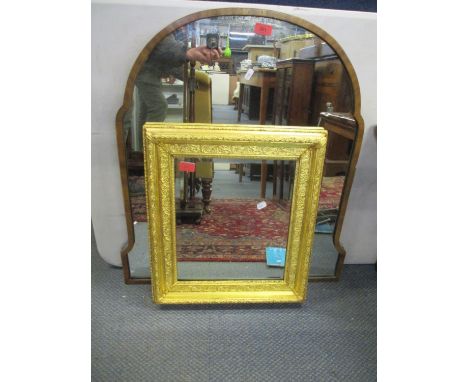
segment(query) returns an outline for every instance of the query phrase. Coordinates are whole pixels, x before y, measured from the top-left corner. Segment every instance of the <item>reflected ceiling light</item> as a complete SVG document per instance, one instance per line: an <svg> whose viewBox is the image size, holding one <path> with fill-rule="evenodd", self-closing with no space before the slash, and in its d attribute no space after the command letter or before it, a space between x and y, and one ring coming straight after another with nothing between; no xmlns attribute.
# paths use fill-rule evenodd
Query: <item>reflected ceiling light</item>
<svg viewBox="0 0 468 382"><path fill-rule="evenodd" d="M251 32L230 32L231 35L236 35L251 36L255 35L255 33Z"/></svg>

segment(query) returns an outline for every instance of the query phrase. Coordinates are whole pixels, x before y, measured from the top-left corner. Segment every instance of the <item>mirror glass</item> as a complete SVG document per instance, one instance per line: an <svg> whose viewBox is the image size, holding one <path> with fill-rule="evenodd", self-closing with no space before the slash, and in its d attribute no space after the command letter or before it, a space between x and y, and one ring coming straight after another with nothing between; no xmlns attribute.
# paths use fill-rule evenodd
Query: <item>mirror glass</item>
<svg viewBox="0 0 468 382"><path fill-rule="evenodd" d="M322 185L310 272L310 276L334 276L338 255L333 243L333 234L355 134L355 124L351 114L354 104L349 76L337 55L327 44L311 32L289 22L258 16L219 16L194 21L178 29L155 46L136 78L132 105L124 118L124 126L131 210L135 235L135 243L129 254L131 276L137 278L150 278L142 144L142 127L145 122L180 122L308 126L324 126L329 132L329 141ZM264 261L247 261L248 256L258 259L266 254L264 244L258 256L251 253L240 261L233 260L240 251L239 238L232 238L234 251L225 257L216 242L227 243L224 234L252 226L235 219L237 215L225 216L226 212L208 212L219 210L229 200L239 199L247 207L238 209L245 212L262 200L274 207L278 201L287 201L292 196L288 180L294 165L272 160L265 164L253 161L226 162L214 157L211 162L216 175L213 179L211 201L200 222L184 223L178 226L178 269L180 279L282 278L282 268L267 267ZM195 179L198 194L194 197L203 200L203 177ZM218 229L200 233L211 218ZM286 241L287 223L283 223L277 234ZM178 193L182 185L179 171L175 168L179 181L176 185ZM244 232L249 241L255 236L253 232ZM193 236L198 246L184 241ZM193 55L207 53L202 47L209 50L210 56ZM188 57L198 57L189 64ZM284 174L282 183L278 174ZM273 176L273 167L277 173ZM211 239L211 248L207 243Z"/></svg>
<svg viewBox="0 0 468 382"><path fill-rule="evenodd" d="M182 280L233 279L283 279L290 214L290 200L295 170L294 161L255 160L208 158L201 159L191 158L177 158L175 166L176 237L178 278ZM262 166L266 168L267 178L262 180L261 173ZM265 187L269 197L261 197L261 187ZM276 191L282 190L281 197L279 192L273 192L276 183Z"/></svg>

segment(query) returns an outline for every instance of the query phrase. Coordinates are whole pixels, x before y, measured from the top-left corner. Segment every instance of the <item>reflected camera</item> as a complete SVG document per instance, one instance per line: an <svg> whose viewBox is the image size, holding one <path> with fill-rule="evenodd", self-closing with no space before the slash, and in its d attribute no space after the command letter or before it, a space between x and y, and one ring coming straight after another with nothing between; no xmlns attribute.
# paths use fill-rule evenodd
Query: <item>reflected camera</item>
<svg viewBox="0 0 468 382"><path fill-rule="evenodd" d="M209 49L217 49L219 44L219 34L217 33L208 33L206 39L206 44Z"/></svg>

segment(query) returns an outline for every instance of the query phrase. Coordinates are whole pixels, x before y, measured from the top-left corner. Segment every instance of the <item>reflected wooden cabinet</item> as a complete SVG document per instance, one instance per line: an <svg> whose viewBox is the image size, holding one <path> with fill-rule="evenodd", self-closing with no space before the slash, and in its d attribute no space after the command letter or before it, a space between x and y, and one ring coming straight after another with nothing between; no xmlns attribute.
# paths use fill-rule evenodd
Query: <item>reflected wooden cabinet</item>
<svg viewBox="0 0 468 382"><path fill-rule="evenodd" d="M353 109L350 82L347 73L339 59L326 60L316 61L314 67L314 85L312 89L309 124L313 126L317 126L321 112L327 112L327 103L331 103L334 112L349 112Z"/></svg>
<svg viewBox="0 0 468 382"><path fill-rule="evenodd" d="M335 112L349 112L353 109L350 82L341 61L337 59L294 59L281 60L277 62L277 68L273 118L273 125L289 125L302 126L309 125L316 126L321 112L327 111L327 103L331 103Z"/></svg>
<svg viewBox="0 0 468 382"><path fill-rule="evenodd" d="M276 82L274 103L273 116L273 124L278 125L284 125L303 126L308 125L309 119L309 107L311 99L314 72L313 68L315 63L311 60L299 59L294 59L281 60L277 62Z"/></svg>

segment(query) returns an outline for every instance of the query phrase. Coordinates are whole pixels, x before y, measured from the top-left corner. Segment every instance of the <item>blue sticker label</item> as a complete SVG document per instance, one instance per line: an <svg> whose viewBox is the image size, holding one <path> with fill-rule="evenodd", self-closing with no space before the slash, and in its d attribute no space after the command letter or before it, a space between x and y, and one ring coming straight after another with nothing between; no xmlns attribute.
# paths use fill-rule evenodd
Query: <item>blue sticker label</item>
<svg viewBox="0 0 468 382"><path fill-rule="evenodd" d="M280 267L284 267L285 265L286 248L276 247L266 247L266 257L267 265L272 266Z"/></svg>

